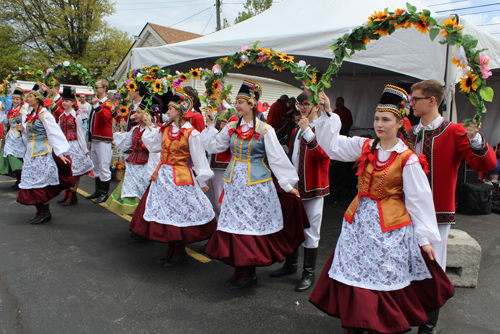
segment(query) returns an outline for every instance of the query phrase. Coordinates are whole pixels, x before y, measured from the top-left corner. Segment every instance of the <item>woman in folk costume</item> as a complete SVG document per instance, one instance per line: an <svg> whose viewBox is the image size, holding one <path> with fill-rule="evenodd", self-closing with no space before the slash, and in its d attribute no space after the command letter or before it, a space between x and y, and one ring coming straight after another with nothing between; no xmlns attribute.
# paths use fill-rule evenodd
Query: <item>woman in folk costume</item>
<svg viewBox="0 0 500 334"><path fill-rule="evenodd" d="M152 240L169 243L165 256L158 262L166 267L175 267L187 261L186 244L207 239L214 233L217 224L214 211L208 199L204 193L209 189L205 182L214 176L210 169L203 149L200 143L200 134L186 119L192 118L192 100L181 90L175 92L168 106L169 123L159 128L151 128L152 124L149 115L145 116L148 121L149 126L143 135L142 139L147 149L152 153L161 152L161 161L152 176L152 181L150 186L143 196L135 212L129 228L136 234ZM189 158L192 160L192 170L188 164Z"/></svg>
<svg viewBox="0 0 500 334"><path fill-rule="evenodd" d="M77 105L75 89L69 86L63 86L62 104L61 105L64 111L59 117L59 124L70 146L68 154L71 158L72 162L72 171L75 178L75 185L70 189L65 190L63 198L56 202L64 206L76 205L78 202L77 193L80 177L87 174L92 170L94 166L89 153L85 139L85 135L83 131L83 124L81 116L74 109Z"/></svg>
<svg viewBox="0 0 500 334"><path fill-rule="evenodd" d="M430 243L440 240L431 192L424 170L428 170L426 160L420 161L408 140L408 136L404 128L404 118L408 101L407 93L399 87L387 85L375 112L374 125L378 137L374 140L358 137L340 136L341 122L336 114L322 116L316 125L316 132L319 144L332 159L346 162L358 160L358 194L345 213L341 232L335 249L328 260L309 300L325 313L339 318L347 333L402 333L410 330L410 326L417 326L427 322L427 312L441 307L454 294L453 286L435 259L435 252ZM328 98L322 92L319 103L324 105L326 110L331 110ZM398 139L398 132L403 139Z"/></svg>
<svg viewBox="0 0 500 334"><path fill-rule="evenodd" d="M16 126L17 130L22 132L28 143L24 155L21 179L17 201L22 204L29 205L35 205L37 209L36 215L31 220L31 224L40 224L50 221L52 216L49 207L49 200L55 197L63 190L72 187L75 182L71 168L71 160L65 156L70 152L70 146L60 127L56 123L54 117L43 105L50 105L49 90L45 85L37 82L27 96L26 101L30 107L25 122Z"/></svg>
<svg viewBox="0 0 500 334"><path fill-rule="evenodd" d="M146 121L144 117L146 114L145 110L163 109L164 102L167 106L168 101L163 101L162 97L167 95L157 96L146 91L142 100L137 109L130 117L130 121L137 125L133 126L128 132L122 127L120 132L113 133L113 141L117 148L125 152L131 149L125 160L125 175L106 203L110 210L121 215L126 214L132 215L134 212L151 181L151 176L157 164L151 165L152 161L159 161L159 153L154 153L158 159L152 159L148 150L141 139L147 127ZM148 108L149 100L152 107Z"/></svg>
<svg viewBox="0 0 500 334"><path fill-rule="evenodd" d="M283 256L291 253L304 239L303 220L297 217L295 221L284 221L282 208L275 184L272 179L271 170L276 177L281 188L285 191L291 193L293 198L298 199L298 191L292 187L299 181L297 174L278 141L274 129L256 118L258 100L262 93L261 87L255 82L245 79L236 98L236 109L241 119L226 125L219 133L212 123L202 134L202 140L205 150L210 153L219 153L231 148L232 158L224 175L224 195L222 201L222 207L217 229L207 245L206 253L235 267L233 276L226 282L230 289L241 289L257 284L256 266L265 266L283 260ZM271 171L265 161L266 157Z"/></svg>
<svg viewBox="0 0 500 334"><path fill-rule="evenodd" d="M11 188L17 190L20 182L23 161L22 161L26 145L21 133L16 129L16 125L22 123L26 116L26 109L23 105L23 91L21 87L16 87L11 95L12 97L12 108L9 109L5 115L4 111L4 106L2 103L2 109L0 112L0 123L5 124L9 124L10 128L6 137L4 147L0 152L0 174L4 175L8 175L17 179L15 184ZM0 135L3 135L3 131Z"/></svg>

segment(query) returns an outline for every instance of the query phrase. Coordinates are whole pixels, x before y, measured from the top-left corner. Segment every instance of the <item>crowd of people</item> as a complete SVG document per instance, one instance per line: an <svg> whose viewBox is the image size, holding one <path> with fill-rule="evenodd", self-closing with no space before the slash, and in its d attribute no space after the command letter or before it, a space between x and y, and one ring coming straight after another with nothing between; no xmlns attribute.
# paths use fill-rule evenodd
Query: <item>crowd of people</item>
<svg viewBox="0 0 500 334"><path fill-rule="evenodd" d="M467 127L447 121L438 113L444 97L443 85L433 79L419 82L411 87L412 99L401 87L386 85L374 114L375 139L347 136L354 120L342 97L335 99L335 111L326 93L319 93L319 104L312 104L306 91L294 99L284 95L270 107L266 122L262 116L262 89L258 83L245 78L234 100L234 107L221 100L216 111L207 110L205 123L197 90L187 86L159 96L150 93L144 83L130 93L132 109L127 116L118 115L107 96L109 83L100 78L90 105L69 86L55 87L53 91L38 82L26 96L20 89L13 90L13 108L0 113L0 122L10 126L0 158L0 173L15 177L19 203L37 207L30 224L42 224L51 220L49 201L63 191L59 204L69 206L78 204L76 192L81 177L90 173L95 181L95 191L86 198L106 204L116 213L133 215L130 225L134 241L155 240L166 244L165 254L157 261L169 269L187 262L186 244L209 239L205 253L235 268L226 283L230 290L244 289L258 284L257 267L284 261L283 266L269 275L276 278L297 273L300 248L304 253L301 279L294 286L295 291L302 292L314 287L309 301L325 313L339 318L347 333L400 333L419 325L419 333L433 333L440 309L453 294L453 288L446 274L446 242L451 225L455 223L455 187L459 162L463 159L476 171L492 171L498 163L495 153L479 132L481 125L473 122ZM321 233L324 199L330 192L329 167L331 160L357 163L358 193L345 213L338 242L317 280L316 262ZM125 176L109 197L112 143L125 153ZM404 124L408 103L421 122L406 131ZM120 131L113 133L113 121L119 124Z"/></svg>

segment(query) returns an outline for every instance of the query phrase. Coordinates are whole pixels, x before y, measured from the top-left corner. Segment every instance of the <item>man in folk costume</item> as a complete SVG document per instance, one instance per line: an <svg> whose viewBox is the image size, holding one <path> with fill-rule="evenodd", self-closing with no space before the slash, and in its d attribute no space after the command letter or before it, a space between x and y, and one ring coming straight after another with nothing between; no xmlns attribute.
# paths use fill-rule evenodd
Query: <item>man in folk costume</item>
<svg viewBox="0 0 500 334"><path fill-rule="evenodd" d="M439 113L439 107L444 98L445 91L442 85L436 80L427 80L415 84L411 87L412 93L412 99L409 105L413 108L414 115L421 118L419 124L411 128L408 133L417 154L425 156L429 164L430 172L427 176L433 193L434 202L441 241L431 244L436 253L436 259L442 268L446 271L446 244L451 225L455 224L455 190L459 165L462 159L466 160L468 166L476 171L483 172L493 169L496 165L495 153L479 133L481 126L474 121L465 129L462 124L456 124L445 120ZM429 322L418 329L420 334L433 333L438 320L439 310L428 313Z"/></svg>
<svg viewBox="0 0 500 334"><path fill-rule="evenodd" d="M303 92L297 97L301 118L291 137L288 155L297 171L299 178L297 187L305 208L311 227L304 230L306 238L302 245L304 249L304 261L302 278L295 287L296 292L305 291L311 287L315 280L315 270L317 254L319 243L324 201L324 197L330 193L329 182L329 174L330 158L318 144L314 128L318 115L319 105L312 105L309 101L309 94ZM280 277L296 273L298 267L299 247L291 254L286 256L284 266L270 274L271 277Z"/></svg>
<svg viewBox="0 0 500 334"><path fill-rule="evenodd" d="M96 83L96 95L92 100L93 109L90 118L89 137L89 141L88 145L91 150L91 156L94 166L93 173L95 180L95 192L85 198L90 199L95 199L94 204L102 203L108 199L109 185L111 178L110 164L112 157L112 143L113 137L112 130L113 120L112 103L107 97L107 93L109 85L108 81L104 79L99 79Z"/></svg>
<svg viewBox="0 0 500 334"><path fill-rule="evenodd" d="M62 107L62 98L60 94L59 93L60 88L60 84L58 80L56 80L55 85L52 89L52 93L54 97L53 100L51 108L50 106L50 111L51 111L55 119L56 123L59 123L59 118L65 110Z"/></svg>
<svg viewBox="0 0 500 334"><path fill-rule="evenodd" d="M2 150L0 150L0 174L16 177L16 183L10 188L17 190L20 182L22 167L22 160L26 146L21 134L22 133L16 130L16 125L21 124L26 117L26 109L23 105L23 91L21 87L16 87L11 95L13 104L11 108L5 113L3 112L4 106L2 103L2 112L0 112L0 124L9 124L10 128L6 137L4 146ZM3 131L0 131L0 135L3 135Z"/></svg>

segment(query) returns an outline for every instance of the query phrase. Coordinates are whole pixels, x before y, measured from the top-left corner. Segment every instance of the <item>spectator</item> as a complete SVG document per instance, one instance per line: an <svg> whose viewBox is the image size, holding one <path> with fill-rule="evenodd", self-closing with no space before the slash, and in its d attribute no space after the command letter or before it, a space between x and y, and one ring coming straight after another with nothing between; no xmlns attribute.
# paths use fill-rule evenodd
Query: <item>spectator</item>
<svg viewBox="0 0 500 334"><path fill-rule="evenodd" d="M497 145L496 150L497 166L493 170L489 172L489 177L490 181L495 184L496 188L498 183L500 171L500 141Z"/></svg>
<svg viewBox="0 0 500 334"><path fill-rule="evenodd" d="M336 108L333 112L339 115L342 125L340 132L341 136L342 135L348 136L353 123L353 119L352 116L351 111L344 106L344 101L343 97L338 97L335 102L335 106Z"/></svg>
<svg viewBox="0 0 500 334"><path fill-rule="evenodd" d="M287 103L290 98L286 95L282 95L276 102L271 105L267 118L267 123L272 126L275 130L279 141L281 142L283 138L285 138L287 134L287 130L286 126L284 122L284 118L287 112Z"/></svg>
<svg viewBox="0 0 500 334"><path fill-rule="evenodd" d="M88 118L90 114L92 108L90 104L88 103L87 103L85 94L80 94L79 98L78 107L78 114L81 116L82 120L82 126L84 134L87 134L88 126Z"/></svg>

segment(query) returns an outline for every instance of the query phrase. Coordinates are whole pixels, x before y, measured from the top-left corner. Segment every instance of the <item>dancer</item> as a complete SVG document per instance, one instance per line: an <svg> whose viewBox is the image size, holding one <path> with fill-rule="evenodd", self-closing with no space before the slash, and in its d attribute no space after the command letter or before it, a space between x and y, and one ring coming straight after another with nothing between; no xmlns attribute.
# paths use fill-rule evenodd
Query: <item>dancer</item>
<svg viewBox="0 0 500 334"><path fill-rule="evenodd" d="M190 86L183 87L185 93L190 97L193 102L192 108L192 112L189 120L193 127L201 133L205 128L205 124L203 114L202 116L200 108L202 103L200 103L198 91Z"/></svg>
<svg viewBox="0 0 500 334"><path fill-rule="evenodd" d="M75 182L71 169L71 160L64 156L70 151L70 146L60 127L56 123L54 117L43 105L50 105L49 89L41 83L37 82L28 95L26 101L30 108L24 123L16 125L16 130L21 131L28 142L23 160L23 166L17 201L22 204L29 205L35 205L37 209L36 215L31 220L31 224L41 224L51 220L51 214L48 201L58 195L60 191L72 187Z"/></svg>
<svg viewBox="0 0 500 334"><path fill-rule="evenodd" d="M490 170L496 166L495 152L479 133L481 126L475 120L465 129L462 124L456 124L445 120L439 113L439 107L444 98L445 91L442 85L436 80L425 80L412 85L412 99L410 104L416 117L420 117L420 123L409 130L409 139L415 146L417 155L424 155L430 166L430 172L427 176L432 190L439 231L441 238L440 242L431 243L436 253L436 259L442 268L446 270L446 244L451 225L455 224L455 190L457 182L458 168L462 159L466 160L467 166L476 171L483 172ZM437 324L439 313L439 309L428 314L429 322L418 329L420 334L432 334Z"/></svg>
<svg viewBox="0 0 500 334"><path fill-rule="evenodd" d="M74 109L77 105L75 89L69 86L63 86L62 105L64 113L59 116L59 124L70 146L68 154L71 158L72 162L72 171L75 178L75 185L70 189L65 190L63 198L56 202L64 206L69 206L78 204L77 192L81 176L88 174L92 170L94 166L89 156L90 155L86 144L81 115L77 113Z"/></svg>
<svg viewBox="0 0 500 334"><path fill-rule="evenodd" d="M187 121L192 115L192 102L189 96L181 90L176 90L168 106L169 123L161 128L153 128L150 116L146 114L145 118L148 124L142 139L147 149L152 153L161 152L161 161L152 176L152 181L142 198L131 221L130 228L134 233L151 240L169 243L165 255L159 262L168 268L179 266L187 261L186 244L207 239L213 234L217 224L214 211L208 199L204 194L208 189L206 183L213 175L200 142L200 133ZM193 170L188 166L188 159L192 160Z"/></svg>
<svg viewBox="0 0 500 334"><path fill-rule="evenodd" d="M319 244L324 202L324 197L330 193L329 180L329 174L330 158L317 143L314 127L318 119L319 106L309 103L309 94L303 92L297 98L301 115L298 127L293 130L290 142L288 155L299 175L298 190L303 202L311 227L304 230L306 238L302 245L304 249L304 257L302 279L295 285L295 291L299 292L307 290L314 284L317 253ZM283 267L271 273L270 277L280 277L296 273L298 268L299 248L286 257Z"/></svg>
<svg viewBox="0 0 500 334"><path fill-rule="evenodd" d="M271 174L272 170L283 190L299 197L299 192L292 187L298 180L296 172L279 143L273 128L256 118L257 104L262 92L261 87L253 81L245 79L236 98L236 110L241 118L236 122L231 122L218 132L212 123L202 134L202 142L206 151L212 154L224 152L231 147L232 158L224 175L225 186L221 212L217 229L206 248L206 253L235 267L233 276L226 282L230 289L241 289L257 284L256 266L265 266L283 260L283 255L288 255L305 239L301 217L297 217L298 221L288 221L284 224L282 208ZM266 156L271 170L264 161Z"/></svg>
<svg viewBox="0 0 500 334"><path fill-rule="evenodd" d="M141 103L138 106L138 110L131 115L130 121L138 125L134 125L127 133L123 127L120 132L113 133L114 143L117 148L125 152L130 148L131 150L125 161L125 175L123 179L116 188L106 202L109 209L114 212L120 214L133 214L142 197L150 183L153 171L147 166L150 161L150 153L143 144L142 137L147 126L144 116L147 114L142 111L147 109L147 100L152 98L152 108L158 108L160 111L163 107L163 102L160 96L153 95L146 91ZM159 157L156 161L159 161ZM154 154L159 155L159 153Z"/></svg>
<svg viewBox="0 0 500 334"><path fill-rule="evenodd" d="M55 119L56 123L59 123L59 117L63 114L64 110L62 106L62 98L60 94L59 95L60 87L60 83L57 79L54 86L52 89L52 95L53 97L51 106L49 107L51 112Z"/></svg>
<svg viewBox="0 0 500 334"><path fill-rule="evenodd" d="M319 143L332 159L348 162L358 160L358 194L345 213L341 232L335 249L327 262L310 298L311 302L327 314L340 318L343 327L350 333L374 332L379 333L400 333L427 322L426 312L441 307L453 294L453 286L435 259L435 253L430 243L440 240L434 209L431 190L421 164L426 168L413 151L411 143L407 144L397 136L399 132L407 143L409 139L404 128L404 119L408 97L404 89L387 84L374 114L374 125L377 135L375 140L358 137L340 136L341 123L337 114L321 116L316 125L316 133ZM320 93L320 102L327 111L331 112L330 102L325 93Z"/></svg>
<svg viewBox="0 0 500 334"><path fill-rule="evenodd" d="M23 91L21 87L16 87L11 95L12 99L12 108L8 109L7 114L4 113L5 108L3 103L0 112L0 123L5 124L9 124L10 128L6 136L5 144L2 150L0 150L0 174L10 176L16 178L16 183L10 188L18 190L20 181L23 161L23 157L26 145L21 133L16 128L16 124L21 124L26 117L26 109L24 106L23 95Z"/></svg>

